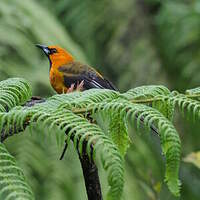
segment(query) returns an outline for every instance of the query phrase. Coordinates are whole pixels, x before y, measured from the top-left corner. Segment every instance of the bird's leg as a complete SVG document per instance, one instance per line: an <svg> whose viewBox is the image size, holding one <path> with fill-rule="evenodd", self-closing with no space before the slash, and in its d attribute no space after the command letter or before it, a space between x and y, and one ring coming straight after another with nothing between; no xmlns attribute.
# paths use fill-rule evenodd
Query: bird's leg
<svg viewBox="0 0 200 200"><path fill-rule="evenodd" d="M70 88L67 90L67 93L73 92L75 84L71 84Z"/></svg>
<svg viewBox="0 0 200 200"><path fill-rule="evenodd" d="M76 91L82 91L83 89L84 81L83 79L80 83L80 85L78 82L76 89Z"/></svg>

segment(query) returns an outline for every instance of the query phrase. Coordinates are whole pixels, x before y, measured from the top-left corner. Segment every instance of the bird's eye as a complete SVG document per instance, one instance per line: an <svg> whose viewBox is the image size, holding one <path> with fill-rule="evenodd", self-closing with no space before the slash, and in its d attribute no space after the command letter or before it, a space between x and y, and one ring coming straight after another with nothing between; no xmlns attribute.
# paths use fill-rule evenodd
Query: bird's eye
<svg viewBox="0 0 200 200"><path fill-rule="evenodd" d="M52 54L57 53L57 49L53 48L51 49L50 50L50 54Z"/></svg>

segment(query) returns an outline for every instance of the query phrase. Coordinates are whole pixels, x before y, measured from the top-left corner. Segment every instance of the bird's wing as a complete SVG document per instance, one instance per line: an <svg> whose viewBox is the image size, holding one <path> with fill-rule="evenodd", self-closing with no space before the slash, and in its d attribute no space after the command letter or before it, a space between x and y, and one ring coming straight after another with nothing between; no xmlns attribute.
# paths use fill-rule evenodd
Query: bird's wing
<svg viewBox="0 0 200 200"><path fill-rule="evenodd" d="M72 62L71 62L58 68L59 71L63 73L64 77L64 85L65 83L66 87L70 87L72 83L73 84L76 84L82 82L80 81L84 81L84 83L83 88L86 89L96 88L105 89L117 90L117 88L108 80L103 77L94 69L87 65L83 64L79 62L74 61Z"/></svg>

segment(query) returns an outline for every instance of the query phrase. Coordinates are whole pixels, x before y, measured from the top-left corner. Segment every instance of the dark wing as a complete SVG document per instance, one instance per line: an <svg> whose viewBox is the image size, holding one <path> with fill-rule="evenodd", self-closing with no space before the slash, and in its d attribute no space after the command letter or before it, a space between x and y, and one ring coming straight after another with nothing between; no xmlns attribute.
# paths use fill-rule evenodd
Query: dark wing
<svg viewBox="0 0 200 200"><path fill-rule="evenodd" d="M93 72L89 72L85 74L83 74L81 75L84 81L84 86L85 84L86 89L94 88L105 89L117 90L117 88L108 80L102 77L97 75L97 74Z"/></svg>
<svg viewBox="0 0 200 200"><path fill-rule="evenodd" d="M82 81L84 81L83 87L85 90L93 88L106 89L117 90L117 88L109 81L103 77L95 70L89 66L87 65L82 64L79 62L75 62L75 61L67 64L58 68L59 71L64 73L64 85L65 83L66 87L70 87L73 84L75 84L75 86Z"/></svg>

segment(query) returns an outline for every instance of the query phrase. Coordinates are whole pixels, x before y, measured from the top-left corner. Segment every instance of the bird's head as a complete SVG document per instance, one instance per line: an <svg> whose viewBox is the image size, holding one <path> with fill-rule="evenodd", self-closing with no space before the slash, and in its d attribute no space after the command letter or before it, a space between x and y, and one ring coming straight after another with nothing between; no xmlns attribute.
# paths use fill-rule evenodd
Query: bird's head
<svg viewBox="0 0 200 200"><path fill-rule="evenodd" d="M74 59L70 53L69 53L64 49L58 46L48 46L37 44L36 46L41 49L42 49L45 54L48 58L50 62L50 69L53 64L56 67L58 67L74 60Z"/></svg>

